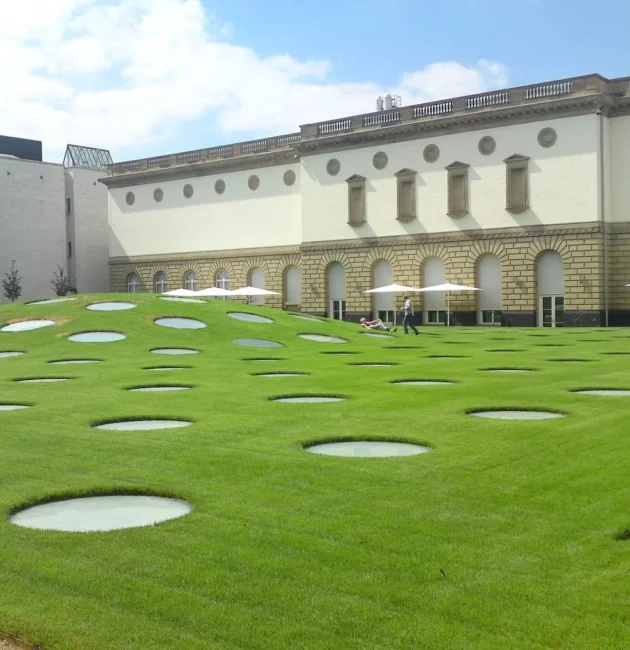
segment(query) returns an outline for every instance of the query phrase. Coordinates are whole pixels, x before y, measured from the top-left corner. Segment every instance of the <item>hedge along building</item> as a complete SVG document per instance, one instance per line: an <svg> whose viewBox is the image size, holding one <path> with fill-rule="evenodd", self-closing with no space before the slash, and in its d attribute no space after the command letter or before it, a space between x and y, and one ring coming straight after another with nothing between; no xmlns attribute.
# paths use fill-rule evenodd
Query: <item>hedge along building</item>
<svg viewBox="0 0 630 650"><path fill-rule="evenodd" d="M630 77L611 80L594 75L387 110L308 125L294 134L112 165L103 181L109 189L111 287L115 291L162 291L166 288L257 285L281 293L267 304L350 320L376 312L385 317L395 308L393 296L367 296L364 290L392 282L425 286L447 281L481 287L483 292L451 295L452 324L492 324L504 318L512 325L612 325L630 322L630 295L624 286L630 279L630 182ZM428 293L416 299L417 318L428 324L444 321L445 296Z"/></svg>

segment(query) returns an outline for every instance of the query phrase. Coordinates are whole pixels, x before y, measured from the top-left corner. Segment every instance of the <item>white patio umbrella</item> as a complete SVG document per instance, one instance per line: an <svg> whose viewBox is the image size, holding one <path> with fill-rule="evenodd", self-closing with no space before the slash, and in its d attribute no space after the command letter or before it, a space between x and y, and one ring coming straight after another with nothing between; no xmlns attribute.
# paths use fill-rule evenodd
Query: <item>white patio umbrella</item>
<svg viewBox="0 0 630 650"><path fill-rule="evenodd" d="M230 291L222 288L216 287L212 287L195 292L195 296L212 297L224 297L232 295Z"/></svg>
<svg viewBox="0 0 630 650"><path fill-rule="evenodd" d="M195 291L182 288L175 289L165 292L161 295L167 296L182 297L193 297L199 294Z"/></svg>
<svg viewBox="0 0 630 650"><path fill-rule="evenodd" d="M418 292L422 289L403 285L394 284L368 290L363 292L365 294L392 293L401 293ZM394 308L394 327L396 327L396 317L397 315L396 308Z"/></svg>
<svg viewBox="0 0 630 650"><path fill-rule="evenodd" d="M248 298L248 303L252 296L260 296L279 295L279 292L271 291L251 286L247 286L242 288L231 291L229 295L236 296L244 296Z"/></svg>
<svg viewBox="0 0 630 650"><path fill-rule="evenodd" d="M450 326L450 291L479 291L482 289L467 286L449 283L444 284L421 288L420 291L425 292L446 292L447 298L447 304L446 308L447 318L447 327Z"/></svg>

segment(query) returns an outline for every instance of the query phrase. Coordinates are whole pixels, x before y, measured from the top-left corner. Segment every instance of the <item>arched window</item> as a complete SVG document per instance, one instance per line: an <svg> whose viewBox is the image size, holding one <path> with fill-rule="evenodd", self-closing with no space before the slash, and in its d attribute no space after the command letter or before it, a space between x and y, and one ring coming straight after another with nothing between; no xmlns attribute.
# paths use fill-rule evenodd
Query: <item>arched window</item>
<svg viewBox="0 0 630 650"><path fill-rule="evenodd" d="M564 323L564 264L561 256L556 251L544 251L537 260L537 283L538 305L538 325L544 327L562 327Z"/></svg>
<svg viewBox="0 0 630 650"><path fill-rule="evenodd" d="M328 316L333 319L344 320L346 309L346 297L345 274L345 270L342 264L338 262L331 263L327 270L327 291L329 304L328 307Z"/></svg>
<svg viewBox="0 0 630 650"><path fill-rule="evenodd" d="M225 270L221 270L217 273L216 280L216 286L226 290L230 290L230 281L228 272Z"/></svg>
<svg viewBox="0 0 630 650"><path fill-rule="evenodd" d="M140 277L135 273L130 273L127 278L127 287L129 293L136 293L140 292L140 285L141 287Z"/></svg>
<svg viewBox="0 0 630 650"><path fill-rule="evenodd" d="M198 281L197 274L193 271L189 271L185 276L185 289L194 291L198 291Z"/></svg>
<svg viewBox="0 0 630 650"><path fill-rule="evenodd" d="M166 273L162 272L158 272L155 277L155 289L156 293L165 293L168 289L168 282Z"/></svg>
<svg viewBox="0 0 630 650"><path fill-rule="evenodd" d="M393 324L395 316L395 295L392 293L377 293L373 294L373 310L375 318L380 318L383 322ZM373 284L373 288L377 288L393 284L393 274L392 265L387 260L379 260L374 264L372 276Z"/></svg>
<svg viewBox="0 0 630 650"><path fill-rule="evenodd" d="M253 267L249 273L249 285L256 288L263 289L265 288L265 282L264 273L262 269L258 267ZM264 296L252 296L251 303L254 304L260 305L264 304Z"/></svg>
<svg viewBox="0 0 630 650"><path fill-rule="evenodd" d="M285 307L293 307L299 305L301 302L301 270L296 266L293 265L286 268L284 275L284 297Z"/></svg>
<svg viewBox="0 0 630 650"><path fill-rule="evenodd" d="M440 291L434 292L432 291L423 293L424 309L424 320L425 324L437 325L438 324L446 324L445 296L444 292ZM436 257L431 257L426 260L423 267L423 286L426 287L438 285L445 283L445 273L443 261Z"/></svg>
<svg viewBox="0 0 630 650"><path fill-rule="evenodd" d="M478 294L478 323L485 325L500 325L502 320L502 280L501 263L498 257L493 254L486 254L479 258L477 269L477 275L476 286L482 290Z"/></svg>

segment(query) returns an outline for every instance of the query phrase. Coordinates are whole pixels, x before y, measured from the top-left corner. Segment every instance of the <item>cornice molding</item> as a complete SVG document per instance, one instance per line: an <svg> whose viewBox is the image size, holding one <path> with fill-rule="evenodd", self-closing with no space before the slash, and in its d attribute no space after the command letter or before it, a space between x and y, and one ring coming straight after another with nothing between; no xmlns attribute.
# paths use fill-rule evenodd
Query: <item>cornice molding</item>
<svg viewBox="0 0 630 650"><path fill-rule="evenodd" d="M226 158L187 165L152 169L139 172L110 176L98 180L109 188L129 187L151 183L215 175L225 172L243 171L290 164L296 162L296 152L292 149Z"/></svg>
<svg viewBox="0 0 630 650"><path fill-rule="evenodd" d="M244 249L236 249L213 251L198 251L182 253L109 257L109 265L124 265L144 263L175 262L188 262L192 260L209 259L220 259L259 256L295 255L300 253L300 246L265 247Z"/></svg>

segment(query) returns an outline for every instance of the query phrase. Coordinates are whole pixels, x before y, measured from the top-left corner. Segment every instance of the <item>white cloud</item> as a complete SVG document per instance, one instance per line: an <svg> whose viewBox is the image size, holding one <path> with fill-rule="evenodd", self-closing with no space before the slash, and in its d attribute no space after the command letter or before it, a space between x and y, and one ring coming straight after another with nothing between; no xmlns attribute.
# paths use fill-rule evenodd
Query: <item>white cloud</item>
<svg viewBox="0 0 630 650"><path fill-rule="evenodd" d="M4 6L0 31L0 60L12 62L0 68L0 87L12 90L0 96L0 133L42 139L48 153L58 158L67 142L110 148L119 160L130 150L142 151L144 145L166 137L182 122L203 118L224 134L226 143L255 133L261 136L296 131L299 124L370 111L377 95L391 92L402 95L405 105L451 97L503 86L507 83L506 68L498 62L480 61L473 65L450 62L433 63L418 71L403 71L393 88L383 88L372 82L328 83L329 61L300 61L285 53L265 58L250 49L229 44L230 29L206 14L199 0L24 0ZM200 147L219 143L198 142Z"/></svg>

